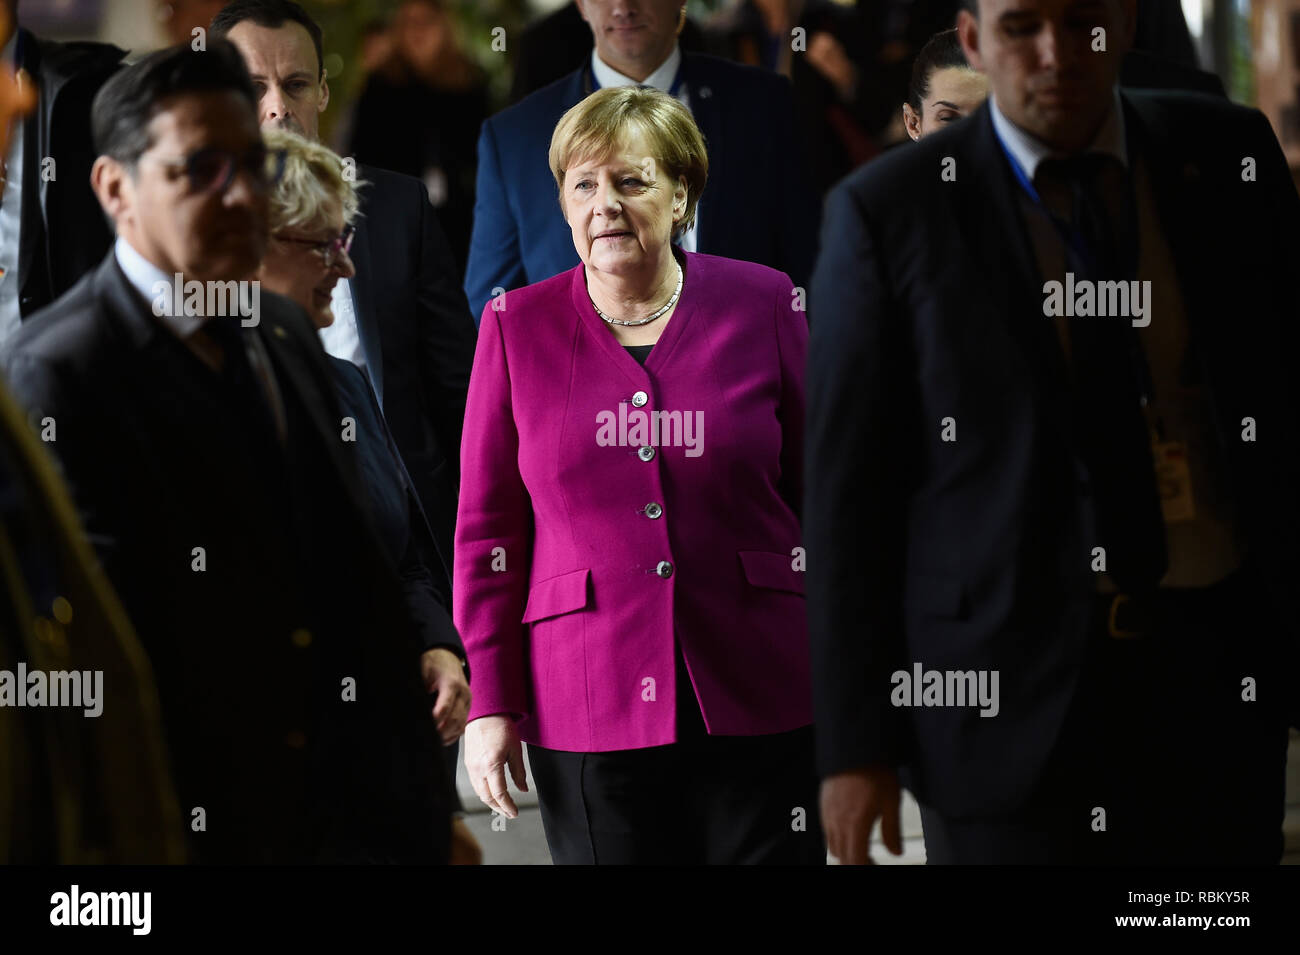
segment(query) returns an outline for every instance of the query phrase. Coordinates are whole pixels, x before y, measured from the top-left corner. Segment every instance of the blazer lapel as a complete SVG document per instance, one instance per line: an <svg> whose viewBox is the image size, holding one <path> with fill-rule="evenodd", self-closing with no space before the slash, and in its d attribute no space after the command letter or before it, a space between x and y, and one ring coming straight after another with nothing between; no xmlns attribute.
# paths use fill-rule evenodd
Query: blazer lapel
<svg viewBox="0 0 1300 955"><path fill-rule="evenodd" d="M370 239L370 231L367 218L363 216L358 219L351 254L356 273L349 281L359 338L367 366L366 370L382 408L384 392L383 387L383 363L381 339L377 317L373 302L373 292L370 280L375 256ZM365 187L362 187L362 201L364 206Z"/></svg>
<svg viewBox="0 0 1300 955"><path fill-rule="evenodd" d="M1067 407L1069 376L1055 325L1043 316L1042 300L1043 281L1020 210L1019 187L993 127L990 109L986 103L972 118L973 131L972 154L965 160L975 168L958 192L958 226L964 234L966 247L977 261L978 274L984 277L987 290L1011 335L1022 348L1037 396L1048 405L1064 413Z"/></svg>
<svg viewBox="0 0 1300 955"><path fill-rule="evenodd" d="M276 316L265 316L255 329L271 357L285 403L299 400L304 407L319 440L323 442L352 500L365 501L355 462L343 453L338 429L340 420L336 403L330 403L326 390L334 387L327 368L321 366L315 375L302 350L291 342L293 335Z"/></svg>
<svg viewBox="0 0 1300 955"><path fill-rule="evenodd" d="M724 168L725 145L721 131L721 118L718 98L708 75L707 62L693 54L683 53L683 83L689 97L691 113L704 138L707 149L710 169L719 170ZM724 221L715 215L719 211L708 203L715 202L719 195L716 184L712 189L706 189L695 226L697 251L707 252L708 228L709 221Z"/></svg>

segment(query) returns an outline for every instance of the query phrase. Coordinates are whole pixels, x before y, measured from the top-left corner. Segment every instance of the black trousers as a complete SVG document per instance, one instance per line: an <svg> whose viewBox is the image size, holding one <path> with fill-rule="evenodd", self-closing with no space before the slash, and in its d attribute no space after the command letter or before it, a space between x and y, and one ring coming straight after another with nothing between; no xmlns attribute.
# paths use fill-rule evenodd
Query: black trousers
<svg viewBox="0 0 1300 955"><path fill-rule="evenodd" d="M1041 864L1198 865L1275 864L1281 856L1287 738L1286 675L1281 666L1285 636L1266 624L1265 601L1253 575L1244 568L1223 583L1203 590L1163 593L1154 599L1149 629L1142 637L1119 639L1108 635L1105 602L1100 600L1079 686L1057 743L1035 793L1018 812L999 817L953 819L922 805L927 858L931 864ZM1247 679L1254 681L1254 700L1244 699Z"/></svg>
<svg viewBox="0 0 1300 955"><path fill-rule="evenodd" d="M598 753L564 752L529 744L529 758L548 844L555 864L744 864L823 865L826 851L818 810L818 779L815 771L812 726L781 734L744 737L708 736L679 654L678 663L678 742L666 746Z"/></svg>

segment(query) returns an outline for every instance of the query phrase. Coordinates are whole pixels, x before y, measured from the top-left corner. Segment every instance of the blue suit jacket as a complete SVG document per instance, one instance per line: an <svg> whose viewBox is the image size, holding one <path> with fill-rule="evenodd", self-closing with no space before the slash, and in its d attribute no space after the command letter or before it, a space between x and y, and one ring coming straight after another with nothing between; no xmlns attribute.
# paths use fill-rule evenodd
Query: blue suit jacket
<svg viewBox="0 0 1300 955"><path fill-rule="evenodd" d="M696 224L698 252L759 263L786 272L797 286L807 287L816 250L820 200L811 187L802 150L794 133L789 82L782 77L708 56L684 53L682 71L692 111L708 148L709 175ZM464 288L476 322L497 288L507 291L543 280L575 266L579 260L558 202L558 192L546 159L552 134L562 114L592 91L588 63L578 71L538 91L485 122L480 133L477 199Z"/></svg>

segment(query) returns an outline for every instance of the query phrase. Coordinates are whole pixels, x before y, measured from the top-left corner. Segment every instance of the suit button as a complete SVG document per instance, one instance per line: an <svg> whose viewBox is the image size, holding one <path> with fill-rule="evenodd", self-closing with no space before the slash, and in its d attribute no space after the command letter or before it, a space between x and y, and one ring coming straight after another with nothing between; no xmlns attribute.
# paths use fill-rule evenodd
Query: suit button
<svg viewBox="0 0 1300 955"><path fill-rule="evenodd" d="M293 631L290 638L293 645L298 648L304 649L310 646L313 638L311 632L306 629L300 628Z"/></svg>
<svg viewBox="0 0 1300 955"><path fill-rule="evenodd" d="M638 455L641 460L645 462L651 461L654 457L656 452L654 448L649 446L644 446L638 449Z"/></svg>
<svg viewBox="0 0 1300 955"><path fill-rule="evenodd" d="M647 394L643 391L637 391L632 398L632 403L635 407L640 408L647 404L649 399Z"/></svg>
<svg viewBox="0 0 1300 955"><path fill-rule="evenodd" d="M665 560L659 562L656 568L656 572L661 578L666 579L672 576L674 569L671 562Z"/></svg>
<svg viewBox="0 0 1300 955"><path fill-rule="evenodd" d="M302 749L306 743L306 737L304 733L298 730L293 730L286 734L285 739L285 744L291 748L296 749Z"/></svg>
<svg viewBox="0 0 1300 955"><path fill-rule="evenodd" d="M651 502L645 506L644 512L649 519L658 519L662 514L663 510L661 505L655 502Z"/></svg>

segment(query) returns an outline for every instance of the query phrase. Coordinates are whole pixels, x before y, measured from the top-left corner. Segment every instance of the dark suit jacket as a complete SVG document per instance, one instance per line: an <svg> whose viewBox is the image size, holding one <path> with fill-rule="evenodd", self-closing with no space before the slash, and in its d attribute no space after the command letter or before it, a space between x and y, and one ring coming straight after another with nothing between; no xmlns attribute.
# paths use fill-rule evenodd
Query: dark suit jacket
<svg viewBox="0 0 1300 955"><path fill-rule="evenodd" d="M405 613L399 583L363 510L354 445L343 442L332 380L314 328L298 306L264 293L256 333L269 351L288 419L288 444L282 450L259 442L240 417L225 385L149 312L149 304L130 287L111 252L99 268L17 333L2 358L13 390L34 415L52 417L58 431L51 445L62 463L89 535L135 624L155 669L182 811L191 823L196 806L206 812L206 831L188 833L192 855L201 861L374 860L439 861L447 857L449 792L418 673L419 643Z"/></svg>
<svg viewBox="0 0 1300 955"><path fill-rule="evenodd" d="M37 38L25 30L19 30L20 59L39 89L39 106L24 120L24 154L19 265L19 311L26 318L65 292L100 261L112 242L112 234L89 183L90 170L97 154L92 142L90 121L92 100L104 83L120 66L126 52L111 45L85 42L61 43ZM54 159L55 178L43 182L42 161L46 157Z"/></svg>
<svg viewBox="0 0 1300 955"><path fill-rule="evenodd" d="M1125 55L1122 65L1120 80L1125 88L1165 89L1198 92L1225 97L1226 93L1222 82L1217 75L1174 60L1137 50L1132 50Z"/></svg>
<svg viewBox="0 0 1300 955"><path fill-rule="evenodd" d="M447 648L464 658L464 647L454 627L446 627L449 596L435 583L442 572L441 560L411 480L379 408L371 384L363 372L349 361L330 356L329 363L342 413L353 418L355 443L362 483L371 518L389 559L398 569L409 614L419 633L422 649Z"/></svg>
<svg viewBox="0 0 1300 955"><path fill-rule="evenodd" d="M14 674L20 661L31 671L102 671L100 714L88 719L81 708L0 706L0 864L151 864L184 861L183 829L166 759L156 690L149 664L126 615L86 542L72 503L45 448L31 432L22 412L0 381L0 669ZM60 597L74 610L70 618L53 610Z"/></svg>
<svg viewBox="0 0 1300 955"><path fill-rule="evenodd" d="M708 148L709 174L697 223L697 252L761 263L784 272L800 287L806 287L815 253L820 204L810 182L798 137L793 132L790 85L781 77L707 56L683 53L683 75L693 114ZM589 70L587 65L493 117L483 124L478 147L479 167L474 226L464 288L476 322L497 286L507 291L540 281L573 267L579 260L558 202L558 192L546 158L552 134L562 114L590 93Z"/></svg>
<svg viewBox="0 0 1300 955"><path fill-rule="evenodd" d="M1043 317L1042 284L1016 201L1015 183L985 106L970 118L853 174L831 193L812 293L805 535L820 771L826 774L874 763L908 767L917 799L951 816L1016 809L1038 778L1076 687L1094 585L1089 560L1093 506L1068 417L1067 375L1054 325ZM1163 227L1175 257L1192 336L1210 389L1244 535L1275 599L1276 630L1266 634L1224 634L1259 666L1273 707L1285 696L1270 662L1294 647L1297 512L1293 375L1295 294L1287 279L1300 257L1300 204L1275 137L1262 115L1207 96L1124 92L1129 143L1147 162ZM982 719L974 708L892 708L890 674L918 662L928 669L999 669L1001 713ZM1254 444L1241 441L1242 418L1255 417L1262 436ZM1242 155L1258 161L1258 181L1242 181ZM944 157L956 159L957 182L939 180ZM957 441L941 441L942 418L956 418Z"/></svg>
<svg viewBox="0 0 1300 955"><path fill-rule="evenodd" d="M359 332L369 375L380 398L382 410L414 483L446 570L436 575L440 589L449 594L459 478L460 441L476 333L448 246L422 183L413 178L362 164L357 177L371 184L360 188L361 210L351 254L357 273L351 282Z"/></svg>

